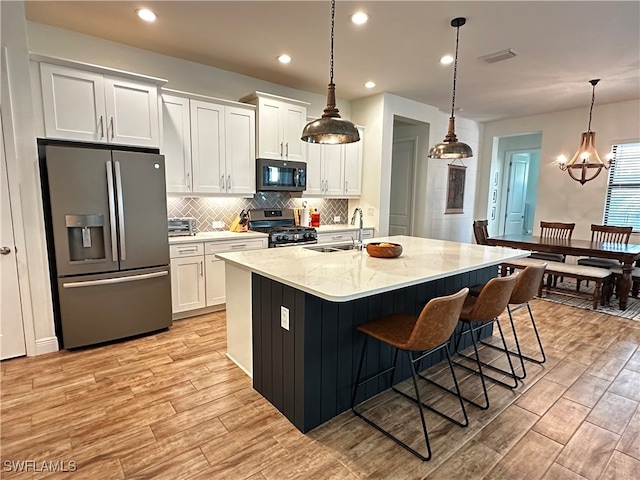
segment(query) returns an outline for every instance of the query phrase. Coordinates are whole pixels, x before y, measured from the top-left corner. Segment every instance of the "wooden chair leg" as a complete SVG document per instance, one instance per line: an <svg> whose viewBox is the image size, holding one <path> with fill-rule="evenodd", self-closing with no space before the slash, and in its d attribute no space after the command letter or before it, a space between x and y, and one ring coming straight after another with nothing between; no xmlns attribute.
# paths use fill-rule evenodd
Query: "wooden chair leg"
<svg viewBox="0 0 640 480"><path fill-rule="evenodd" d="M595 284L594 292L593 297L593 309L597 311L598 303L600 298L602 285L602 281L596 281Z"/></svg>

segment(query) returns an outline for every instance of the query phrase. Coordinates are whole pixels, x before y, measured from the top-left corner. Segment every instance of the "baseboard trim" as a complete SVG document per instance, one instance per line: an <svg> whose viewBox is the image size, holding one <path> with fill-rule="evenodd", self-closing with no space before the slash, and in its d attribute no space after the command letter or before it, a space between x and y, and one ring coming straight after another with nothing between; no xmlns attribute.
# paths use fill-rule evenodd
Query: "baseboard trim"
<svg viewBox="0 0 640 480"><path fill-rule="evenodd" d="M35 356L39 355L55 352L59 350L58 340L55 336L53 337L47 337L36 340L35 351Z"/></svg>
<svg viewBox="0 0 640 480"><path fill-rule="evenodd" d="M172 314L172 320L179 320L187 318L204 314L211 313L219 311L222 311L226 309L226 304L223 304L191 310L183 312L175 313Z"/></svg>
<svg viewBox="0 0 640 480"><path fill-rule="evenodd" d="M231 361L251 378L253 378L252 373L250 372L243 366L231 355L227 352L226 355Z"/></svg>

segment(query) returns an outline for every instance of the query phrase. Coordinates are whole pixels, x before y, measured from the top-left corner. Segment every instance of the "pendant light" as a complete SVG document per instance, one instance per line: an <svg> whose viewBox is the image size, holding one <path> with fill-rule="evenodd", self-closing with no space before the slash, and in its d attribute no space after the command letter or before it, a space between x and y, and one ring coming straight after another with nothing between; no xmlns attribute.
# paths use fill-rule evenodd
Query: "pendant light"
<svg viewBox="0 0 640 480"><path fill-rule="evenodd" d="M595 148L595 132L591 131L592 114L595 98L595 87L601 79L594 79L589 82L592 86L592 98L590 108L588 128L587 132L581 133L581 143L573 157L568 162L564 155L560 155L557 159L560 169L568 172L571 178L577 181L582 185L598 176L602 169L608 169L613 155L610 152L606 157L604 163L600 158Z"/></svg>
<svg viewBox="0 0 640 480"><path fill-rule="evenodd" d="M459 34L459 30L466 22L466 18L462 17L458 17L451 20L451 26L456 28L456 44L454 65L453 84L451 111L451 116L449 119L448 132L442 143L437 144L430 149L428 156L429 158L446 159L458 159L472 157L473 153L471 147L464 143L458 141L455 132L455 119L454 115L458 57Z"/></svg>
<svg viewBox="0 0 640 480"><path fill-rule="evenodd" d="M344 144L356 142L360 140L358 129L352 122L342 119L336 106L335 93L335 85L333 80L334 66L333 50L334 44L335 0L331 0L331 31L330 54L330 81L328 86L327 105L321 118L308 123L303 130L301 140L311 143L328 144Z"/></svg>

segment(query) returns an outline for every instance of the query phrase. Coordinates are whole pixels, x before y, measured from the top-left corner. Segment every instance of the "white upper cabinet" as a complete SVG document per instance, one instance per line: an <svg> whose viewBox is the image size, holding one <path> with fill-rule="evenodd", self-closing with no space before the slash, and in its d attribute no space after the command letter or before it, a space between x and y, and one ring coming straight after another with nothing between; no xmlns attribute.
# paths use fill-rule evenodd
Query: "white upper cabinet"
<svg viewBox="0 0 640 480"><path fill-rule="evenodd" d="M166 186L168 192L183 193L189 193L192 187L191 178L191 146L190 137L191 133L190 124L189 99L175 96L162 95L163 119L163 152L165 156Z"/></svg>
<svg viewBox="0 0 640 480"><path fill-rule="evenodd" d="M251 106L234 106L164 93L162 97L163 103L163 143L162 152L165 156L167 184L167 192L172 193L186 193L208 195L216 194L251 195L255 192L255 111Z"/></svg>
<svg viewBox="0 0 640 480"><path fill-rule="evenodd" d="M241 99L241 101L257 105L257 146L256 157L281 160L304 161L306 157L306 150L305 145L300 138L306 123L306 109L307 103L267 94L257 92Z"/></svg>
<svg viewBox="0 0 640 480"><path fill-rule="evenodd" d="M48 138L55 138L129 145L159 147L159 125L157 85L53 64L41 63L40 68L45 126L45 133Z"/></svg>
<svg viewBox="0 0 640 480"><path fill-rule="evenodd" d="M361 195L362 163L362 158L364 135L363 127L358 127L361 139L359 142L341 145L307 144L307 187L303 196L319 196L333 198L357 197Z"/></svg>
<svg viewBox="0 0 640 480"><path fill-rule="evenodd" d="M226 189L226 176L224 166L225 153L224 130L224 106L190 99L192 168L193 176L193 191L203 193L224 193Z"/></svg>
<svg viewBox="0 0 640 480"><path fill-rule="evenodd" d="M226 106L225 111L225 133L226 155L225 167L227 178L227 188L229 192L252 195L256 191L255 184L256 177L255 158L255 112L251 109Z"/></svg>

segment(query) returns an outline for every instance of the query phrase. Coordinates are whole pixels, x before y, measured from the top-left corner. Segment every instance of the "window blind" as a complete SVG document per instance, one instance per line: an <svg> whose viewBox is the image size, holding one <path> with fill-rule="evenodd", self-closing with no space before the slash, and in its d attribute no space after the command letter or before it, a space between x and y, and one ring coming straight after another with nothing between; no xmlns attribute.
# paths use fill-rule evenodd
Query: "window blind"
<svg viewBox="0 0 640 480"><path fill-rule="evenodd" d="M609 173L607 192L605 206L604 225L621 226L632 225L634 232L640 232L640 143L630 143L628 144L614 145L612 150L614 157Z"/></svg>

